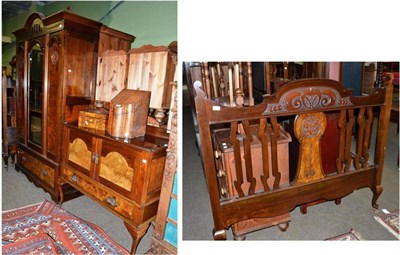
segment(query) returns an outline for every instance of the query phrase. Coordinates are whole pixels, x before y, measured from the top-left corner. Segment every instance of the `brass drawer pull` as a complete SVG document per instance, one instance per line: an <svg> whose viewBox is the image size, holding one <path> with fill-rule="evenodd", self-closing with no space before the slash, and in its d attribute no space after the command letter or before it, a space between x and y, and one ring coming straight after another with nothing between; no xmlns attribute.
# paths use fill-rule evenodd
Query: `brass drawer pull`
<svg viewBox="0 0 400 255"><path fill-rule="evenodd" d="M70 179L72 182L77 183L78 179L79 178L75 175L72 175Z"/></svg>
<svg viewBox="0 0 400 255"><path fill-rule="evenodd" d="M47 170L46 169L42 169L42 174L43 176L47 176Z"/></svg>
<svg viewBox="0 0 400 255"><path fill-rule="evenodd" d="M117 207L118 205L117 200L116 202L116 198L110 196L108 197L107 197L106 201L109 205L113 207Z"/></svg>
<svg viewBox="0 0 400 255"><path fill-rule="evenodd" d="M27 159L25 156L23 156L19 159L21 159L21 163L25 163Z"/></svg>

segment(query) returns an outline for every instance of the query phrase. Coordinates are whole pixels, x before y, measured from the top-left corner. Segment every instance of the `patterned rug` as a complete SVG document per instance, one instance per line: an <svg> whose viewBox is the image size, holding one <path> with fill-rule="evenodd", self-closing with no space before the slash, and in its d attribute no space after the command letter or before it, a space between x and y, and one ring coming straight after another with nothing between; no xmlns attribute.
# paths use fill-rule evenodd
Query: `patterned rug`
<svg viewBox="0 0 400 255"><path fill-rule="evenodd" d="M399 220L399 210L395 210L394 212L380 216L375 216L374 218L391 233L398 239L400 239Z"/></svg>
<svg viewBox="0 0 400 255"><path fill-rule="evenodd" d="M332 237L324 240L329 241L358 241L363 240L360 234L352 229L348 232L334 237Z"/></svg>
<svg viewBox="0 0 400 255"><path fill-rule="evenodd" d="M99 227L94 224L85 221L71 214L48 200L45 200L41 203L2 212L2 253L5 254L129 254L125 249L116 243Z"/></svg>

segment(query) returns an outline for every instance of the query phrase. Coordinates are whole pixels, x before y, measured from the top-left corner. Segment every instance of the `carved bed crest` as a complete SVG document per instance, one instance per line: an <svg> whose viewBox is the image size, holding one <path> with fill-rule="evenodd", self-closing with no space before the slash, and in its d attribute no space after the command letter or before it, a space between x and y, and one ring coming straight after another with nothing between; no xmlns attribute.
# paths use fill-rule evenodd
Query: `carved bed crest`
<svg viewBox="0 0 400 255"><path fill-rule="evenodd" d="M333 107L343 106L347 106L352 104L349 97L341 97L339 92L333 88L321 86L314 86L316 87L303 88L305 87L293 89L286 92L281 96L279 102L277 103L268 104L264 113L269 113L291 111L302 110L319 109Z"/></svg>

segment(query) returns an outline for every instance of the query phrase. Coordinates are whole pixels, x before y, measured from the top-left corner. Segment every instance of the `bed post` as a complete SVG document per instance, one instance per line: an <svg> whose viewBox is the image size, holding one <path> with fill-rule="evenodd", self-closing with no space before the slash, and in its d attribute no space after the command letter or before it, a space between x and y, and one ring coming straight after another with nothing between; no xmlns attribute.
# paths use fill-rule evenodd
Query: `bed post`
<svg viewBox="0 0 400 255"><path fill-rule="evenodd" d="M206 98L206 94L199 88L203 85L198 81L194 82L194 87L196 94L195 101L197 118L198 118L200 138L201 138L201 145L202 155L204 159L208 159L203 161L208 190L209 190L209 193L215 228L214 227L213 234L214 240L226 240L226 230L222 226L222 213L220 205L218 185L218 181L215 172L214 158L211 137L211 132L209 126L209 120L208 116L209 112L207 111L205 102Z"/></svg>
<svg viewBox="0 0 400 255"><path fill-rule="evenodd" d="M383 190L383 188L381 184L384 159L385 155L387 139L388 139L388 134L390 115L392 101L393 85L393 74L390 74L390 78L385 88L385 100L384 105L380 107L380 111L378 127L374 163L378 166L375 178L375 184L372 188L373 193L374 193L372 201L372 206L376 209L378 209L377 199L378 199Z"/></svg>

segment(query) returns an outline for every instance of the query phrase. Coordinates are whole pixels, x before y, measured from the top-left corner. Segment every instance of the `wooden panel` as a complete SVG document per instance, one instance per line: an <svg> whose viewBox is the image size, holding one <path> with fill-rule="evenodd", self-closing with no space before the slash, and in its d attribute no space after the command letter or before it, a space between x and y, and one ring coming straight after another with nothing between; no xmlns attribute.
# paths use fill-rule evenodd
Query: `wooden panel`
<svg viewBox="0 0 400 255"><path fill-rule="evenodd" d="M64 63L65 79L65 89L64 94L71 96L81 96L90 97L91 87L94 82L95 58L97 42L95 38L87 37L82 34L69 31L66 33L65 54L66 59Z"/></svg>
<svg viewBox="0 0 400 255"><path fill-rule="evenodd" d="M150 101L150 108L158 109L169 108L171 100L172 88L171 82L175 80L176 54L169 50L168 47L162 46L145 45L137 49L133 49L129 51L129 67L127 88L132 89L138 89L150 91L153 93Z"/></svg>
<svg viewBox="0 0 400 255"><path fill-rule="evenodd" d="M127 55L125 51L119 50L121 51L107 50L98 58L97 71L96 96L96 100L109 102L124 88L126 88L126 79Z"/></svg>
<svg viewBox="0 0 400 255"><path fill-rule="evenodd" d="M104 25L103 25L100 30L99 45L98 53L100 55L107 50L123 50L127 52L131 47L131 43L135 40L135 37L131 35L115 30Z"/></svg>
<svg viewBox="0 0 400 255"><path fill-rule="evenodd" d="M160 191L163 177L163 171L165 163L165 157L159 157L161 158L153 159L151 162L148 173L149 175L149 181L147 189L147 193L149 196L154 198ZM157 192L157 194L152 193Z"/></svg>
<svg viewBox="0 0 400 255"><path fill-rule="evenodd" d="M47 99L47 147L46 145L47 152L47 156L52 158L57 161L59 157L60 129L60 117L61 109L57 106L60 100L61 87L60 73L62 70L62 62L61 42L60 33L50 34L49 46L48 63L48 77L47 92L48 90Z"/></svg>
<svg viewBox="0 0 400 255"><path fill-rule="evenodd" d="M93 172L92 159L92 155L95 150L95 143L92 137L87 135L84 133L77 132L74 130L69 130L69 137L67 136L64 141L68 143L67 147L66 156L66 163L71 166L85 174L91 176Z"/></svg>
<svg viewBox="0 0 400 255"><path fill-rule="evenodd" d="M129 166L125 158L120 153L116 152L110 152L104 157L102 156L100 160L99 176L115 184L129 191L131 190L133 174L135 170Z"/></svg>
<svg viewBox="0 0 400 255"><path fill-rule="evenodd" d="M97 175L98 173L98 181L103 184L116 191L132 199L132 185L135 172L138 171L137 166L137 161L140 154L136 151L124 146L117 146L113 143L106 140L101 140L101 147L98 152L99 161ZM134 187L135 191L142 188L143 187Z"/></svg>
<svg viewBox="0 0 400 255"><path fill-rule="evenodd" d="M73 142L69 144L69 149L68 160L73 162L88 170L90 170L91 158L91 152L87 147L86 143L81 139L80 138L76 138Z"/></svg>
<svg viewBox="0 0 400 255"><path fill-rule="evenodd" d="M305 114L301 114L296 117L294 129L295 134L298 139L300 143L299 159L299 163L297 171L297 175L294 182L297 184L305 183L317 180L324 178L324 174L322 170L322 165L320 156L321 152L320 143L321 138L324 133L326 126L326 116L322 113L307 113Z"/></svg>

